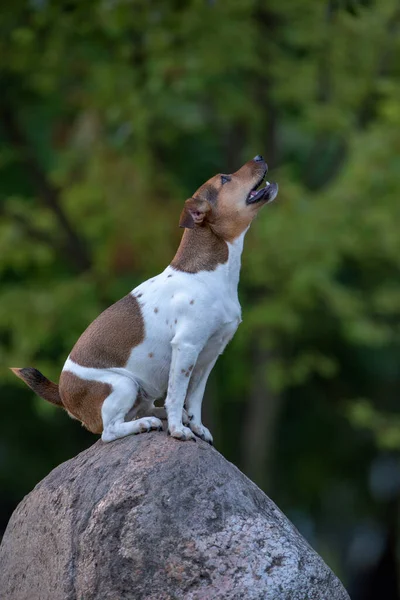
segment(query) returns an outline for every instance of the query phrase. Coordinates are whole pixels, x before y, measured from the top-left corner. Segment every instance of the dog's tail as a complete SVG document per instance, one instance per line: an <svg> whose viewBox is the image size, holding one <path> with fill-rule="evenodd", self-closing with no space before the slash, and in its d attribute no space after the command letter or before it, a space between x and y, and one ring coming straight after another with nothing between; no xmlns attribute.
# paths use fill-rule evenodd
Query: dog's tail
<svg viewBox="0 0 400 600"><path fill-rule="evenodd" d="M11 368L15 375L21 379L38 395L52 404L62 407L63 405L59 392L59 386L46 378L45 376L36 369L27 367L29 368Z"/></svg>

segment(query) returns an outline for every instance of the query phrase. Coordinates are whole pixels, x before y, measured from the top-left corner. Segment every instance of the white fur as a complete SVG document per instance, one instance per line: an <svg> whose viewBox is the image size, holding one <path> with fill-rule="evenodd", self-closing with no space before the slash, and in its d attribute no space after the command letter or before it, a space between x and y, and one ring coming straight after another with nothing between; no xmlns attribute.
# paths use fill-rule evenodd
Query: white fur
<svg viewBox="0 0 400 600"><path fill-rule="evenodd" d="M165 403L168 419L168 427L171 435L180 439L194 438L193 432L211 442L213 437L201 421L201 405L208 377L217 359L233 336L241 320L241 310L237 293L240 270L240 261L245 232L230 245L228 262L220 265L213 271L202 271L192 274L176 270L169 266L159 275L141 284L131 292L139 300L145 327L145 336L143 342L132 349L125 368L98 369L82 367L68 358L63 369L71 372L83 379L109 383L114 389L104 402L102 408L103 429L102 440L108 441L131 434L161 426L161 422L153 416L142 418L132 422L126 422L127 415L132 418L145 404L146 414L155 415L163 410L153 406L155 400L166 396ZM189 427L183 426L182 419L184 404L189 414Z"/></svg>

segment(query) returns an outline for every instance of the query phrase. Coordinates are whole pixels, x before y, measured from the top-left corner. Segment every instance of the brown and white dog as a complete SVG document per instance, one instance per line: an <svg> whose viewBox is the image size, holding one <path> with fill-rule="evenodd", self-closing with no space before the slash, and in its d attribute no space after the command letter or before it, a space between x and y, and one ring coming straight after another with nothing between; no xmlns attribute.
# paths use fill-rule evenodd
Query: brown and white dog
<svg viewBox="0 0 400 600"><path fill-rule="evenodd" d="M199 188L192 198L186 200L180 219L180 226L185 228L181 243L171 264L159 275L143 283L103 312L82 334L65 363L58 386L33 368L13 369L14 373L43 398L66 409L71 416L81 421L88 430L102 434L103 441L108 442L124 436L161 428L165 410L154 405L155 400L164 397L169 434L181 440L195 439L194 434L212 443L212 436L201 420L201 406L207 379L217 359L233 336L241 320L241 309L237 293L244 236L261 206L277 197L278 184L269 182L258 190L267 172L267 166L262 156L257 156L231 175L216 175Z"/></svg>

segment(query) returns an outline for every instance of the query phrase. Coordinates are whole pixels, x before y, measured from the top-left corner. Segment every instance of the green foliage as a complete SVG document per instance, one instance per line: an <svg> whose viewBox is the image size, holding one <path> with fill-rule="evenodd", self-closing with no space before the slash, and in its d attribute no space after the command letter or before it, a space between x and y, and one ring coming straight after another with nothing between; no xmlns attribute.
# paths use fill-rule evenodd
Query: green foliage
<svg viewBox="0 0 400 600"><path fill-rule="evenodd" d="M350 420L356 427L363 428L371 432L374 436L379 447L385 450L398 450L400 447L400 416L397 414L392 414L382 413L372 406L371 402L361 399L350 404L348 413Z"/></svg>

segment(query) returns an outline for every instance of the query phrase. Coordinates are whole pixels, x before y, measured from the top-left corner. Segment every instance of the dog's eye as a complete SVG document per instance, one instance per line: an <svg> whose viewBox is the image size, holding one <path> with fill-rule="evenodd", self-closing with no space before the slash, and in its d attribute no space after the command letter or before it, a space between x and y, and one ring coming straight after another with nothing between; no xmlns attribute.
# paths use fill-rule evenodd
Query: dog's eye
<svg viewBox="0 0 400 600"><path fill-rule="evenodd" d="M228 182L231 181L231 176L227 175L221 175L221 179L222 185L223 185Z"/></svg>

